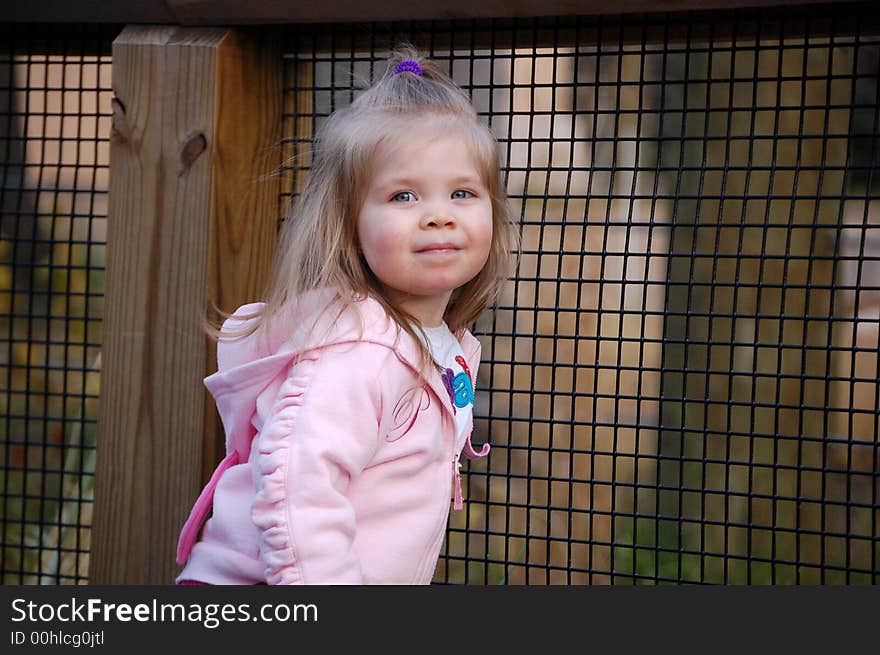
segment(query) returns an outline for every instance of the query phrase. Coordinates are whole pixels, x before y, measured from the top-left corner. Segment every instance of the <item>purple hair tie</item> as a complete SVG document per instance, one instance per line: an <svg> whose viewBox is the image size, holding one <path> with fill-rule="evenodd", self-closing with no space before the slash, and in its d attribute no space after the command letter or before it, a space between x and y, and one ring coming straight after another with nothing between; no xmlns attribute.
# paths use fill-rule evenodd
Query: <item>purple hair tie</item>
<svg viewBox="0 0 880 655"><path fill-rule="evenodd" d="M423 73L422 69L418 62L413 60L405 60L398 63L394 69L393 74L397 74L405 72L409 72L421 77Z"/></svg>

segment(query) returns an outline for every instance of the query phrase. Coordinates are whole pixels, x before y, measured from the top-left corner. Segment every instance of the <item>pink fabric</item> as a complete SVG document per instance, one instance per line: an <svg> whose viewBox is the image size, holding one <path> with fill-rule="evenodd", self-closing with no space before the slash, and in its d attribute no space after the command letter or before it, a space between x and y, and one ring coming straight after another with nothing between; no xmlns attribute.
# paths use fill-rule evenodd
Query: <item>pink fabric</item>
<svg viewBox="0 0 880 655"><path fill-rule="evenodd" d="M460 461L456 457L454 472L454 482L455 486L454 491L454 502L453 507L455 510L459 510L463 509L463 501L461 484L460 467L461 466Z"/></svg>
<svg viewBox="0 0 880 655"><path fill-rule="evenodd" d="M237 451L233 451L224 458L215 470L207 484L200 494L193 507L190 514L181 531L179 538L176 559L177 563L181 565L185 563L198 536L199 531L205 518L212 507L215 489L223 473L231 466L238 464L239 458Z"/></svg>
<svg viewBox="0 0 880 655"><path fill-rule="evenodd" d="M175 585L182 586L212 586L207 583L199 581L193 580L179 580ZM257 583L260 584L265 584L263 583Z"/></svg>
<svg viewBox="0 0 880 655"><path fill-rule="evenodd" d="M490 444L486 441L478 452L474 450L471 440L471 434L469 434L463 449L463 451L469 459L481 458L482 457L487 456L490 450Z"/></svg>
<svg viewBox="0 0 880 655"><path fill-rule="evenodd" d="M421 357L415 340L396 328L377 301L366 298L341 314L333 308L322 313L334 297L326 292L311 292L283 309L269 335L219 342L218 372L204 380L216 401L226 432L228 454L238 453L238 463L221 472L213 490L213 512L179 577L214 584L427 584L431 580L442 543L452 495L456 509L463 506L452 405L439 374L432 370L425 386L428 396L423 403L417 376ZM470 370L477 376L481 344L465 330L458 336ZM488 444L476 453L468 437L462 451L469 457L486 455ZM235 313L239 317L259 306L249 304ZM192 516L204 516L202 506ZM242 320L233 316L230 326Z"/></svg>

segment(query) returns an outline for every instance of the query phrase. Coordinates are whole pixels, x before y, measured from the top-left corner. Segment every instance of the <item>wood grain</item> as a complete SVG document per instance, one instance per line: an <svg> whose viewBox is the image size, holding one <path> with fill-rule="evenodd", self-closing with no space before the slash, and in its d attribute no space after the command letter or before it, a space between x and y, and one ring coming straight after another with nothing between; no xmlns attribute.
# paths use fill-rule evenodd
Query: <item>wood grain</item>
<svg viewBox="0 0 880 655"><path fill-rule="evenodd" d="M256 44L228 29L129 26L114 41L114 91L117 101L111 150L104 359L90 581L97 584L168 584L175 575L174 555L178 532L205 478L218 460L218 422L201 380L215 368L214 351L201 326L211 297L226 310L257 296L264 283L275 235L277 185L249 186L264 173L280 122L280 57L269 52L271 44Z"/></svg>

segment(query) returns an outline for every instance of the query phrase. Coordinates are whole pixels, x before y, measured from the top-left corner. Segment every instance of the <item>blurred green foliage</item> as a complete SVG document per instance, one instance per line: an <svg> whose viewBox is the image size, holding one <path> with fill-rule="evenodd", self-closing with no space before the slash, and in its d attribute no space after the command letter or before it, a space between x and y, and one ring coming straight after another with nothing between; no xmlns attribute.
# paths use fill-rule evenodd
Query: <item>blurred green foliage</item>
<svg viewBox="0 0 880 655"><path fill-rule="evenodd" d="M809 50L797 39L769 42L763 51L752 50L747 37L740 52L712 52L711 46L670 58L666 101L673 107L689 107L686 118L673 110L661 131L672 147L655 156L679 158L682 170L661 174L660 187L674 194L664 335L661 425L656 475L636 494L637 506L621 507L615 521L615 583L715 582L733 584L874 583L880 580L876 464L877 418L876 331L862 360L868 401L853 421L856 394L849 357L833 351L854 348L856 322L834 284L857 284L842 278L835 247L845 221L871 222L869 204L877 201L876 153L878 47L845 40L832 47L821 38ZM861 249L868 262L880 253Z"/></svg>
<svg viewBox="0 0 880 655"><path fill-rule="evenodd" d="M0 395L0 433L6 435L0 443L0 488L2 492L2 568L4 584L58 584L87 582L91 524L99 384L101 323L104 283L104 244L81 242L90 231L79 220L57 216L50 221L51 231L37 234L37 238L51 242L41 259L33 261L28 271L13 271L13 241L0 241L0 327L4 348L0 372L7 384ZM13 280L25 281L14 287Z"/></svg>

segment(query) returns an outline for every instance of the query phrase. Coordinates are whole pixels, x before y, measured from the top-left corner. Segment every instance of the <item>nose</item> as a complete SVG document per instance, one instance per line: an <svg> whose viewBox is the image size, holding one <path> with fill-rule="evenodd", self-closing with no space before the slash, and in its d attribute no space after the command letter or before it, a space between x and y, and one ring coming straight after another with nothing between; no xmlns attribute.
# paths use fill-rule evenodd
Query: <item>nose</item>
<svg viewBox="0 0 880 655"><path fill-rule="evenodd" d="M450 208L444 204L440 203L436 203L426 208L421 220L421 226L423 229L430 228L438 228L453 227L455 224L455 219Z"/></svg>

